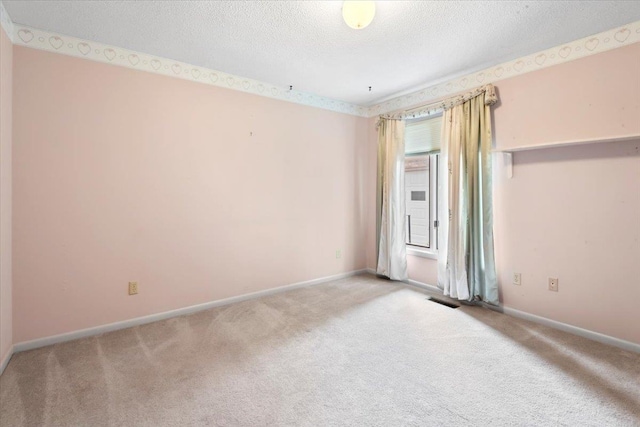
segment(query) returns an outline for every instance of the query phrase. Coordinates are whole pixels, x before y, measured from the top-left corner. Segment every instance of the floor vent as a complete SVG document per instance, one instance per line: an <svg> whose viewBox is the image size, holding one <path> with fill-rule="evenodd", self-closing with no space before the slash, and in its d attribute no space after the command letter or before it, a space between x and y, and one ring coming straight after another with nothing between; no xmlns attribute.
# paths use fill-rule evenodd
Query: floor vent
<svg viewBox="0 0 640 427"><path fill-rule="evenodd" d="M459 305L445 301L430 297L429 296L428 300L454 309L459 307Z"/></svg>

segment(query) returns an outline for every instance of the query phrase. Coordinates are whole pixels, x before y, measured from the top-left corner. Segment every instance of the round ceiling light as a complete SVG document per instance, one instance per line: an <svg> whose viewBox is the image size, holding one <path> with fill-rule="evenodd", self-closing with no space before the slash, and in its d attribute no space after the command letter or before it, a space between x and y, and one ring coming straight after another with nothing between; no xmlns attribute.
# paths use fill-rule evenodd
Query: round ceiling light
<svg viewBox="0 0 640 427"><path fill-rule="evenodd" d="M349 27L356 29L362 29L368 26L372 21L375 15L375 1L344 1L342 11L344 20Z"/></svg>

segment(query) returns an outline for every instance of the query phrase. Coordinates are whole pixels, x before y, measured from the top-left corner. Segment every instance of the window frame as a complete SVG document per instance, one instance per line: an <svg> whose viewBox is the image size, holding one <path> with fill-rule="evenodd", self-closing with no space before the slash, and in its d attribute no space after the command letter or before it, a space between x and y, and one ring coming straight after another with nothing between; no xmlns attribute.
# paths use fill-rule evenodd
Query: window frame
<svg viewBox="0 0 640 427"><path fill-rule="evenodd" d="M428 190L429 202L429 247L421 246L409 243L406 243L406 254L426 258L437 259L439 247L438 225L439 221L438 214L440 199L438 190L439 184L440 150L432 152L405 154L405 158L417 155L427 155L429 163L429 186ZM429 116L429 119L440 117L444 114L440 112ZM406 120L409 123L414 120Z"/></svg>
<svg viewBox="0 0 640 427"><path fill-rule="evenodd" d="M405 155L405 159L409 157L426 156L428 176L428 188L425 188L425 192L428 197L424 201L428 201L427 224L429 236L427 246L411 243L411 238L410 234L411 230L411 216L407 214L405 216L409 219L407 222L408 226L407 231L408 235L406 239L410 242L405 242L407 246L411 246L420 249L431 250L434 243L433 236L431 230L433 214L432 203L433 203L432 190L432 180L433 176L432 171L432 163L433 155L426 153L417 153L413 154ZM406 208L409 200L405 200L405 210ZM405 166L405 168L405 178L407 171ZM406 178L405 180L405 189L406 187Z"/></svg>
<svg viewBox="0 0 640 427"><path fill-rule="evenodd" d="M429 211L428 215L429 219L429 247L406 243L406 248L407 254L428 258L437 258L439 246L438 233L438 227L435 225L438 220L438 209L439 205L438 190L438 179L440 164L440 160L439 153L432 153L427 155L429 156L429 187L428 191L429 201Z"/></svg>

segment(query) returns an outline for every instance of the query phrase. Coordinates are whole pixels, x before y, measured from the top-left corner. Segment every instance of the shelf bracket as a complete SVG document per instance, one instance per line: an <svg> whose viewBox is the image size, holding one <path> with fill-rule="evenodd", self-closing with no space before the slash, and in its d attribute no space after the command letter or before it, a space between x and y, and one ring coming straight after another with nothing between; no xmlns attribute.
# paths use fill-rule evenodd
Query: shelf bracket
<svg viewBox="0 0 640 427"><path fill-rule="evenodd" d="M509 152L502 152L502 165L504 169L507 178L510 179L513 177L513 153Z"/></svg>

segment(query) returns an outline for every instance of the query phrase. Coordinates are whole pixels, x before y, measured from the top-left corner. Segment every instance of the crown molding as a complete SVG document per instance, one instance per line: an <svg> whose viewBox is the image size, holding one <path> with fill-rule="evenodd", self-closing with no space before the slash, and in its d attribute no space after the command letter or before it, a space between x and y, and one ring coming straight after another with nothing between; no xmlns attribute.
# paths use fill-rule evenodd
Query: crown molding
<svg viewBox="0 0 640 427"><path fill-rule="evenodd" d="M369 107L368 116L371 117L435 100L482 85L495 82L600 53L634 43L640 42L640 20L632 23L564 44L510 61L506 62L430 86L411 89L409 93L400 93L385 101Z"/></svg>
<svg viewBox="0 0 640 427"><path fill-rule="evenodd" d="M496 65L433 85L414 88L396 94L372 106L361 106L312 94L294 90L190 64L100 43L37 29L13 23L0 0L0 23L14 44L109 64L197 82L308 106L363 117L372 117L443 98L469 89L575 60L635 43L640 42L640 21L635 22Z"/></svg>
<svg viewBox="0 0 640 427"><path fill-rule="evenodd" d="M2 2L0 0L0 24L13 44L14 40L14 27L13 23Z"/></svg>
<svg viewBox="0 0 640 427"><path fill-rule="evenodd" d="M13 23L13 40L14 44L51 52L152 73L158 74L225 88L294 103L352 115L366 117L369 108L282 87L275 85L161 57L142 53L118 47L59 34Z"/></svg>

